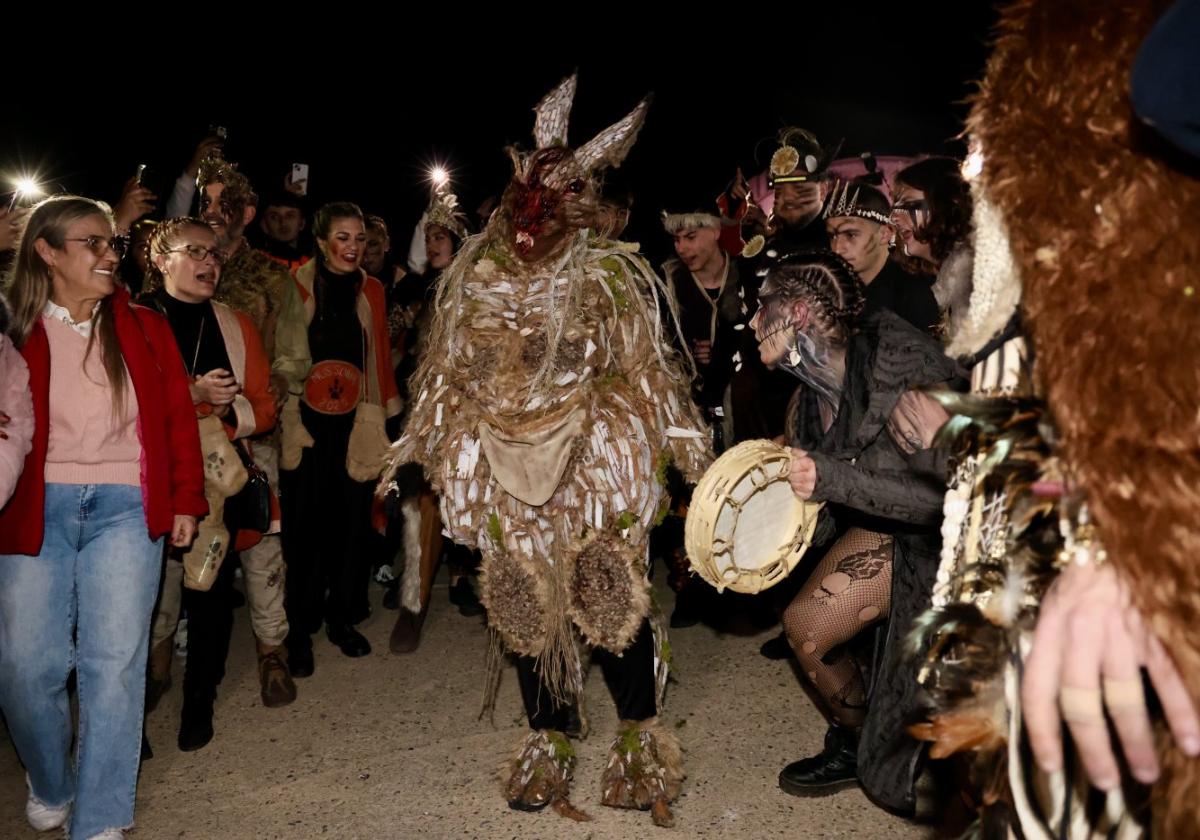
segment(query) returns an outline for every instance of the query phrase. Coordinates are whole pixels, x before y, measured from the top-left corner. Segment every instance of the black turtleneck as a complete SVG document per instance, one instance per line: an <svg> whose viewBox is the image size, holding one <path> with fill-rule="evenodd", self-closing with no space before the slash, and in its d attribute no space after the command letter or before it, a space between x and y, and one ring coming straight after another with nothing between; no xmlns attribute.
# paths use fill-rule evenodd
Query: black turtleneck
<svg viewBox="0 0 1200 840"><path fill-rule="evenodd" d="M938 305L932 291L932 278L928 276L911 275L904 271L896 262L889 258L883 267L865 290L865 308L860 317L885 309L890 310L928 334L936 328L940 317Z"/></svg>
<svg viewBox="0 0 1200 840"><path fill-rule="evenodd" d="M308 329L312 363L329 360L346 361L360 370L364 370L364 333L356 312L357 299L361 283L361 273L339 274L332 272L319 257L314 287L315 313Z"/></svg>
<svg viewBox="0 0 1200 840"><path fill-rule="evenodd" d="M211 301L190 304L170 296L164 286L151 294L149 303L166 317L174 335L186 368L193 377L203 375L215 369L231 370L231 365Z"/></svg>

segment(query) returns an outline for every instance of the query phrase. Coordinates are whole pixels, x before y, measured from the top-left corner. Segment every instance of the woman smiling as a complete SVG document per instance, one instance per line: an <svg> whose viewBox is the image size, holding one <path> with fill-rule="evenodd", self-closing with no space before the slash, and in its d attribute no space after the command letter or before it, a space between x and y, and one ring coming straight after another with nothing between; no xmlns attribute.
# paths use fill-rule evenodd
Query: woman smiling
<svg viewBox="0 0 1200 840"><path fill-rule="evenodd" d="M199 441L184 369L168 324L154 312L130 305L128 293L114 281L120 255L109 208L88 199L62 195L44 201L32 211L8 282L14 312L11 335L29 366L35 421L33 445L11 503L0 514L0 706L28 775L27 819L39 831L67 825L69 838L118 838L132 824L139 755L149 624L160 577L164 537L179 548L191 544L198 517L206 512ZM72 719L66 684L72 668L77 672L79 712L76 762L70 761Z"/></svg>
<svg viewBox="0 0 1200 840"><path fill-rule="evenodd" d="M289 567L286 601L291 630L287 642L293 676L308 676L313 670L311 635L325 622L328 638L348 657L364 656L370 652L369 642L352 627L368 615L369 556L361 542L369 523L373 482L381 472L388 443L383 420L400 412L400 402L392 373L383 286L360 268L367 240L363 215L356 205L336 202L319 209L314 220L315 259L296 270L297 305L281 312L277 332L275 370L288 378L289 396L282 415L282 453L285 551Z"/></svg>

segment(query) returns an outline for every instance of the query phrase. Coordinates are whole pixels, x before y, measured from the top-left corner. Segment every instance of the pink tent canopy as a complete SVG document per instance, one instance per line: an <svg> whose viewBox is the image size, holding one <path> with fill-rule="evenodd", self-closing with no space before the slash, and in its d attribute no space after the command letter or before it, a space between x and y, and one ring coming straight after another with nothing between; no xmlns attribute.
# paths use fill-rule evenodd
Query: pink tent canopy
<svg viewBox="0 0 1200 840"><path fill-rule="evenodd" d="M891 186L896 172L904 168L920 158L912 156L902 156L884 155L876 156L877 168L884 173L885 181L881 189L891 201ZM771 213L773 205L773 193L768 183L768 172L765 170L748 179L751 193L757 205L767 214ZM836 178L847 180L866 175L867 171L861 158L857 156L837 159L830 166L828 171Z"/></svg>

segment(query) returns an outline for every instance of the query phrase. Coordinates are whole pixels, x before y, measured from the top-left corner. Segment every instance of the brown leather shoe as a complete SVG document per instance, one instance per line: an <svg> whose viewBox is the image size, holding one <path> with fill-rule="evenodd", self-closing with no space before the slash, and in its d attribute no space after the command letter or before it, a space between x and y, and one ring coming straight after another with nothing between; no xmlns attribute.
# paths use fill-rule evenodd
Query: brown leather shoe
<svg viewBox="0 0 1200 840"><path fill-rule="evenodd" d="M259 669L262 703L269 708L283 707L296 700L297 690L288 667L286 648L282 646L260 647L259 654Z"/></svg>
<svg viewBox="0 0 1200 840"><path fill-rule="evenodd" d="M392 653L401 654L413 652L418 648L425 615L425 611L415 614L401 606L397 613L397 618L389 639L389 647Z"/></svg>

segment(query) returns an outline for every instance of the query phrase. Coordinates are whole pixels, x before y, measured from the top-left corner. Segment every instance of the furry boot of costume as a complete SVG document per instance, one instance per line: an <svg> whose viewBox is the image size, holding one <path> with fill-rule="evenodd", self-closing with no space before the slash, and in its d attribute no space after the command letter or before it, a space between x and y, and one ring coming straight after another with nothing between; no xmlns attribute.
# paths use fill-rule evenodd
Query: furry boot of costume
<svg viewBox="0 0 1200 840"><path fill-rule="evenodd" d="M569 786L576 760L575 752L566 735L554 730L539 730L528 733L514 757L502 767L505 796L511 808L524 811L538 811L550 805L562 816L578 821L587 821L592 818L569 803Z"/></svg>
<svg viewBox="0 0 1200 840"><path fill-rule="evenodd" d="M651 811L652 821L658 826L669 827L674 826L674 818L669 805L679 794L683 777L681 749L677 738L658 724L657 717L642 721L623 721L610 747L610 756L602 777L602 805Z"/></svg>

